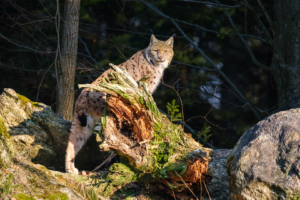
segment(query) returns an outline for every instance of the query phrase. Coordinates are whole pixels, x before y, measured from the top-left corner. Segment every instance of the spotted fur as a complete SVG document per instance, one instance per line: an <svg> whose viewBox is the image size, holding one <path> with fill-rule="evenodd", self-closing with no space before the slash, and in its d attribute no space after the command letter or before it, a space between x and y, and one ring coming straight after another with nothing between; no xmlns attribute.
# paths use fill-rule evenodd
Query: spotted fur
<svg viewBox="0 0 300 200"><path fill-rule="evenodd" d="M66 172L78 174L78 170L74 167L75 160L75 156L85 143L92 133L96 121L99 121L103 114L105 107L106 97L105 93L85 88L78 98L75 104L74 118L70 132L67 150L66 151L66 157L65 164ZM173 36L166 41L157 40L153 34L150 39L150 45L145 49L137 52L132 57L122 64L118 65L118 67L124 67L131 76L132 76L136 82L146 75L151 76L148 80L148 88L151 94L155 91L163 75L164 71L169 65L174 55L173 48ZM107 75L111 70L111 68L102 74L99 78L95 80L92 84L98 84L101 80L102 77L107 77Z"/></svg>

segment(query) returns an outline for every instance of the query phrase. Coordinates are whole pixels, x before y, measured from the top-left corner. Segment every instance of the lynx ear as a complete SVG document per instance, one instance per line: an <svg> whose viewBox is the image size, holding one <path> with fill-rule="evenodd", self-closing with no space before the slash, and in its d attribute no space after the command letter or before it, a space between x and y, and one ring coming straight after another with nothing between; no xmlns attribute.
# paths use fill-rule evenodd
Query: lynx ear
<svg viewBox="0 0 300 200"><path fill-rule="evenodd" d="M170 37L165 43L169 46L173 48L174 41L173 37Z"/></svg>
<svg viewBox="0 0 300 200"><path fill-rule="evenodd" d="M152 46L155 45L158 41L152 33L150 40L150 45L148 46Z"/></svg>

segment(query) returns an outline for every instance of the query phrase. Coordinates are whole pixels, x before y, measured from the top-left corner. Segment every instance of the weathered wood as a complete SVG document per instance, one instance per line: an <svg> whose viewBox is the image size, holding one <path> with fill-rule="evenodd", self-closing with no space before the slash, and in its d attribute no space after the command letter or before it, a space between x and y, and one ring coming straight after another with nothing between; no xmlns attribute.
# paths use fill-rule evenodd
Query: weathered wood
<svg viewBox="0 0 300 200"><path fill-rule="evenodd" d="M146 77L136 83L125 70L111 64L113 69L110 73L107 79L103 79L98 85L79 85L79 87L86 87L107 93L107 99L106 110L102 122L102 128L101 136L104 141L101 148L107 151L112 150L121 156L125 162L132 170L136 172L136 178L145 182L161 182L167 187L170 194L174 191L181 192L192 188L195 191L199 190L201 181L209 182L212 176L208 168L211 150L203 147L193 139L191 135L184 133L183 129L180 125L174 124L163 114L159 112L154 100L148 91L146 81Z"/></svg>

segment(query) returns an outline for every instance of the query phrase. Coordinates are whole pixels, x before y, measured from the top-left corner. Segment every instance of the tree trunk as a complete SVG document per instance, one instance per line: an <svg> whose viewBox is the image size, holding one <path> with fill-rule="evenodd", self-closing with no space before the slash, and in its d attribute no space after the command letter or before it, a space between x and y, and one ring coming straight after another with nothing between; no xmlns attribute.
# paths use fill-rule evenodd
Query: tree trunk
<svg viewBox="0 0 300 200"><path fill-rule="evenodd" d="M75 94L74 85L77 55L78 43L78 32L79 20L80 0L65 0L64 11L64 22L62 38L61 49L60 64L58 70L58 75L57 98L57 114L61 115L66 120L72 121L73 117L73 107Z"/></svg>
<svg viewBox="0 0 300 200"><path fill-rule="evenodd" d="M275 18L276 23L273 24L274 42L274 51L272 65L272 73L277 86L279 107L289 104L292 99L300 95L300 2L291 0L274 0L274 4Z"/></svg>

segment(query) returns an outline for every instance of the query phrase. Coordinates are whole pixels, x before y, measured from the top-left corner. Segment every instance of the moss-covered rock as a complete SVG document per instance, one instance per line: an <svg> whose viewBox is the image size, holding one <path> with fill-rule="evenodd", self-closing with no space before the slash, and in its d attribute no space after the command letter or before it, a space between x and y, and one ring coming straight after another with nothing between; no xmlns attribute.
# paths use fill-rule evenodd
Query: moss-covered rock
<svg viewBox="0 0 300 200"><path fill-rule="evenodd" d="M6 167L12 163L12 159L15 155L15 150L9 134L7 131L6 127L0 115L0 167Z"/></svg>
<svg viewBox="0 0 300 200"><path fill-rule="evenodd" d="M0 131L0 134L6 134L6 138L10 135L16 150L35 163L44 165L49 168L63 171L64 169L65 152L67 145L71 123L65 120L51 110L49 106L39 103L34 102L10 89L6 88L0 96L0 118L2 118L2 125L0 124L0 130L8 130L6 131ZM96 141L96 137L91 137L86 147L80 151L76 159L76 164L79 169L92 169L101 163L108 153L100 151L99 144L101 143Z"/></svg>

